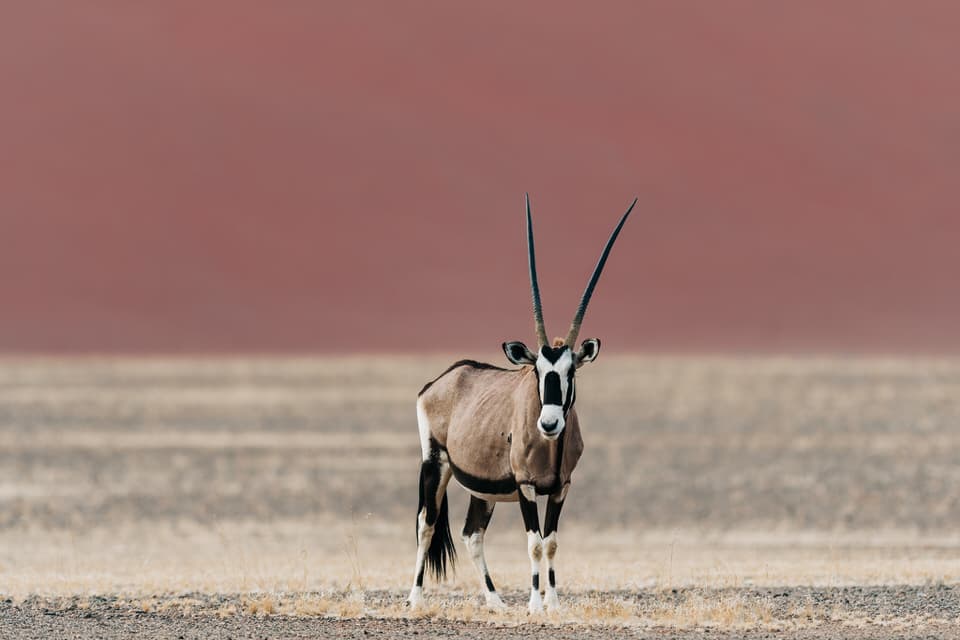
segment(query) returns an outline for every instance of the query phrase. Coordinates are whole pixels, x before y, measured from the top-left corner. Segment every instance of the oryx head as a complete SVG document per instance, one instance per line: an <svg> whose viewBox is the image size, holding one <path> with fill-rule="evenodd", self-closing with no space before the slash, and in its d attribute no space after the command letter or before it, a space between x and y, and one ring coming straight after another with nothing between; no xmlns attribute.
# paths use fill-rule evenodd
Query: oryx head
<svg viewBox="0 0 960 640"><path fill-rule="evenodd" d="M534 314L537 337L537 353L532 353L522 341L505 342L502 346L508 360L517 365L532 365L538 378L541 409L537 424L539 431L548 439L557 439L565 427L566 417L575 400L575 369L597 358L601 342L594 338L583 340L578 351L574 351L581 324L588 304L614 242L637 201L633 201L610 236L584 292L566 339L556 339L552 344L548 343L542 312L536 269L532 221L528 196L526 204L528 255Z"/></svg>

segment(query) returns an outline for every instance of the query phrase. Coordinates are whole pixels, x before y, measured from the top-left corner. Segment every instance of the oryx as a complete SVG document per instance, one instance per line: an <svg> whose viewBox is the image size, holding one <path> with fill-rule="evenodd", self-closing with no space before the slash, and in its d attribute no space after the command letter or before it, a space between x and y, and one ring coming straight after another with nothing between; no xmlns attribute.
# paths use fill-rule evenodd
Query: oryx
<svg viewBox="0 0 960 640"><path fill-rule="evenodd" d="M538 350L532 353L523 342L504 342L502 347L508 360L522 368L510 370L470 360L458 361L420 391L416 407L422 451L419 485L415 578L408 601L412 608L421 604L424 570L428 566L439 580L445 576L448 561L453 565L455 553L448 520L447 485L451 475L472 495L461 537L481 577L488 608L501 609L505 606L494 587L484 559L483 537L497 502L519 502L527 536L527 547L533 579L528 608L531 614L558 608L554 568L558 521L574 470L583 450L576 410L575 370L596 358L601 344L598 339L584 339L578 351L574 351L583 316L613 244L637 200L630 205L609 238L585 290L566 338L549 344L543 320L536 266L529 197L525 198L529 270ZM539 576L541 558L545 557L548 571L545 601L541 599ZM547 495L544 526L541 534L536 496Z"/></svg>

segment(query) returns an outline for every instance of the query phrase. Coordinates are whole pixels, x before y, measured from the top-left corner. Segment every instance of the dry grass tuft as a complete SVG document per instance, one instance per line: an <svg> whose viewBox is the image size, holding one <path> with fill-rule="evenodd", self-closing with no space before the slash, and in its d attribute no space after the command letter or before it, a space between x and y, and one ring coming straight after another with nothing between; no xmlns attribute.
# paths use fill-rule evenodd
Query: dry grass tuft
<svg viewBox="0 0 960 640"><path fill-rule="evenodd" d="M236 605L228 604L227 605L223 605L217 609L216 615L221 619L225 619L227 618L234 617L238 614L239 610Z"/></svg>
<svg viewBox="0 0 960 640"><path fill-rule="evenodd" d="M756 628L770 625L775 619L775 610L772 602L769 598L750 599L737 595L726 595L719 598L706 598L699 594L692 594L679 602L668 602L658 603L644 613L644 618L654 625L682 629L705 627L714 627L734 629Z"/></svg>
<svg viewBox="0 0 960 640"><path fill-rule="evenodd" d="M590 623L606 623L616 621L620 623L637 617L637 606L621 598L613 598L596 595L591 595L560 612L564 618L573 618L572 621Z"/></svg>
<svg viewBox="0 0 960 640"><path fill-rule="evenodd" d="M808 599L803 604L795 605L788 610L787 617L805 626L814 626L820 624L826 620L826 616L824 611L816 606L812 599Z"/></svg>
<svg viewBox="0 0 960 640"><path fill-rule="evenodd" d="M273 597L269 595L264 595L258 598L246 600L243 604L246 615L264 616L268 616L277 612L277 604Z"/></svg>
<svg viewBox="0 0 960 640"><path fill-rule="evenodd" d="M404 606L390 608L390 615L401 617L456 620L457 621L475 621L480 620L487 621L495 619L505 620L516 622L514 615L509 611L500 614L489 612L479 605L478 599L474 598L451 600L436 598L412 612Z"/></svg>
<svg viewBox="0 0 960 640"><path fill-rule="evenodd" d="M179 614L185 616L191 615L196 610L203 608L204 603L196 599L190 598L174 598L158 604L155 609L157 613L166 614Z"/></svg>
<svg viewBox="0 0 960 640"><path fill-rule="evenodd" d="M143 599L132 603L134 607L140 611L144 613L149 613L153 611L155 604L152 600Z"/></svg>
<svg viewBox="0 0 960 640"><path fill-rule="evenodd" d="M292 604L286 613L295 617L320 617L331 615L340 604L338 601L332 598L321 596L299 596Z"/></svg>
<svg viewBox="0 0 960 640"><path fill-rule="evenodd" d="M294 599L291 603L280 608L279 614L294 617L325 617L354 618L361 617L369 613L366 596L363 591L354 590L338 593L311 595L302 595Z"/></svg>

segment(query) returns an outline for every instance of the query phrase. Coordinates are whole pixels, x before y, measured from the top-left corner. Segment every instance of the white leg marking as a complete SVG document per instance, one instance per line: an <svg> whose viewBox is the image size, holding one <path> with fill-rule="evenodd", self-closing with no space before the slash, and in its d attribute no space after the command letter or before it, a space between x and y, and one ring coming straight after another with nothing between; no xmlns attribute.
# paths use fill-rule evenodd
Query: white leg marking
<svg viewBox="0 0 960 640"><path fill-rule="evenodd" d="M556 590L554 585L550 584L550 576L554 575L554 557L558 547L557 534L554 530L543 541L544 553L546 561L548 580L545 591L545 598L544 603L549 612L554 612L559 611L560 605Z"/></svg>
<svg viewBox="0 0 960 640"><path fill-rule="evenodd" d="M496 591L485 591L485 605L490 611L499 612L507 611L507 606Z"/></svg>
<svg viewBox="0 0 960 640"><path fill-rule="evenodd" d="M536 491L533 485L527 484L520 485L520 490L526 500L532 502L536 502Z"/></svg>
<svg viewBox="0 0 960 640"><path fill-rule="evenodd" d="M541 535L539 532L528 531L528 554L531 564L531 593L528 608L529 614L538 614L543 613L543 603L539 588L539 572L543 549L543 543Z"/></svg>
<svg viewBox="0 0 960 640"><path fill-rule="evenodd" d="M423 606L422 587L414 585L411 589L407 601L407 603L412 611L415 611Z"/></svg>
<svg viewBox="0 0 960 640"><path fill-rule="evenodd" d="M489 574L483 551L484 530L481 530L468 536L462 536L462 539L475 566L478 572L482 583L487 608L496 611L503 611L507 607L495 590L490 590L487 584L487 579Z"/></svg>
<svg viewBox="0 0 960 640"><path fill-rule="evenodd" d="M411 609L415 609L422 605L423 601L422 592L422 586L417 584L417 580L422 580L427 550L431 543L435 527L427 525L426 520L426 508L423 508L418 515L418 543L414 579L414 584L411 589L408 599L408 603Z"/></svg>

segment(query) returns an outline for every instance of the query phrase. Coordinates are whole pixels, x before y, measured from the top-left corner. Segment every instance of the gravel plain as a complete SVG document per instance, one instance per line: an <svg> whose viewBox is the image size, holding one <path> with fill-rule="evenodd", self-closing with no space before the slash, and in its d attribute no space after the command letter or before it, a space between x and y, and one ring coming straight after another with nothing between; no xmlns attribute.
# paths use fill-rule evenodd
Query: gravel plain
<svg viewBox="0 0 960 640"><path fill-rule="evenodd" d="M228 638L237 639L332 637L348 638L434 636L501 639L516 638L742 638L930 638L955 637L960 629L960 589L942 585L930 587L904 586L833 588L681 589L665 592L599 592L574 598L572 608L588 602L617 602L615 615L585 620L518 619L512 620L456 618L465 614L455 599L447 599L451 617L438 613L423 617L402 613L402 603L394 592L366 592L362 609L346 617L305 613L300 609L311 602L330 602L337 599L321 594L291 594L262 597L192 593L169 598L126 599L109 596L50 598L31 597L22 602L0 602L0 636L12 640L48 638ZM507 600L519 605L524 594L510 593ZM701 608L701 618L688 610L694 602Z"/></svg>

